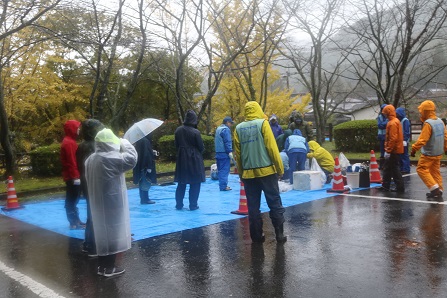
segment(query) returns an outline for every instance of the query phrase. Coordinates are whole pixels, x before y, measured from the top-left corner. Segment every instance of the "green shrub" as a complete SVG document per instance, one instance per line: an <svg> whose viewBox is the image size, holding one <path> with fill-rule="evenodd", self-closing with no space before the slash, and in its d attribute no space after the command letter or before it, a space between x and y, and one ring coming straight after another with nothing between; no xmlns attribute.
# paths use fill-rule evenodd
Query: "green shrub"
<svg viewBox="0 0 447 298"><path fill-rule="evenodd" d="M30 153L32 170L33 174L40 176L60 176L62 171L62 167L60 159L60 144L51 144L53 145L39 147L32 151Z"/></svg>
<svg viewBox="0 0 447 298"><path fill-rule="evenodd" d="M160 156L163 160L174 161L176 160L176 156L175 139L174 135L167 135L162 137L158 140L158 144L160 153ZM204 145L205 149L203 155L204 159L209 159L214 158L214 138L211 136L201 135Z"/></svg>
<svg viewBox="0 0 447 298"><path fill-rule="evenodd" d="M379 149L379 143L377 137L377 131L378 129L376 120L357 120L353 121L349 121L335 126L333 130L336 150L338 151L355 152L368 152L371 150L375 150Z"/></svg>

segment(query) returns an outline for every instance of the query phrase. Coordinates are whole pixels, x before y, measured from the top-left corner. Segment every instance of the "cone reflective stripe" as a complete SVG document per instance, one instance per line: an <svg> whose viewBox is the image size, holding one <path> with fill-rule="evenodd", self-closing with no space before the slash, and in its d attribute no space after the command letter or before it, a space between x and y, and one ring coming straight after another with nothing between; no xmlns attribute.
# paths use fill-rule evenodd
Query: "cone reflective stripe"
<svg viewBox="0 0 447 298"><path fill-rule="evenodd" d="M343 178L342 176L338 157L335 157L335 163L333 177L332 184L332 188L327 190L327 192L347 193L348 191L347 192L344 188Z"/></svg>
<svg viewBox="0 0 447 298"><path fill-rule="evenodd" d="M382 181L381 175L379 169L379 167L377 163L375 155L374 150L371 150L370 155L370 182L375 183L381 183Z"/></svg>
<svg viewBox="0 0 447 298"><path fill-rule="evenodd" d="M239 209L230 213L234 214L243 215L248 215L248 211L247 200L244 185L244 184L241 180L240 185L240 196Z"/></svg>
<svg viewBox="0 0 447 298"><path fill-rule="evenodd" d="M3 207L2 210L8 211L20 208L24 208L23 207L19 205L13 180L11 175L8 177L7 194L7 203L6 207Z"/></svg>

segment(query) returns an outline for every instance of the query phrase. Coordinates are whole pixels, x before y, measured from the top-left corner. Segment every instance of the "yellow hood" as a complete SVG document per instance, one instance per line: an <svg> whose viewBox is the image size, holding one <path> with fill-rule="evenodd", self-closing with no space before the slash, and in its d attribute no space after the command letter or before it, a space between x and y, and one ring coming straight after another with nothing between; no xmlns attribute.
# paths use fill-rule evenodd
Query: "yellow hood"
<svg viewBox="0 0 447 298"><path fill-rule="evenodd" d="M318 148L322 147L315 141L310 141L308 142L309 148L312 151L316 151Z"/></svg>
<svg viewBox="0 0 447 298"><path fill-rule="evenodd" d="M255 101L250 101L246 103L245 108L245 120L248 121L254 120L257 119L265 119L265 115L262 110L262 109L259 104Z"/></svg>

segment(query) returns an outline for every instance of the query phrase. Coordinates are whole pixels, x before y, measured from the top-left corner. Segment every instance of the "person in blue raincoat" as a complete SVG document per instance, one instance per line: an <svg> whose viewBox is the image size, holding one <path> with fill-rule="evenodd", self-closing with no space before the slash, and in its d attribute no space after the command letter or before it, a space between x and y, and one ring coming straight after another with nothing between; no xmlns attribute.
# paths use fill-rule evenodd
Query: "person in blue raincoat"
<svg viewBox="0 0 447 298"><path fill-rule="evenodd" d="M204 146L200 131L196 128L198 121L196 113L189 109L186 113L183 125L177 128L175 132L175 144L177 151L174 181L178 183L175 195L176 203L175 209L179 210L183 210L183 201L185 194L187 184L190 184L189 193L189 210L192 211L198 209L198 199L202 182L205 182L205 172L202 154L204 150Z"/></svg>
<svg viewBox="0 0 447 298"><path fill-rule="evenodd" d="M290 184L293 184L293 171L299 171L305 170L305 163L307 158L307 154L309 151L309 147L306 138L302 136L300 129L295 129L292 135L287 138L285 143L285 147L284 151L287 152L289 159L289 174Z"/></svg>
<svg viewBox="0 0 447 298"><path fill-rule="evenodd" d="M406 116L405 109L401 107L400 107L396 109L396 113L397 117L401 122L403 131L404 143L403 141L404 149L404 153L400 155L400 170L402 174L409 174L411 170L410 165L410 159L408 149L409 144L411 135L411 125L410 121Z"/></svg>
<svg viewBox="0 0 447 298"><path fill-rule="evenodd" d="M95 241L98 258L98 269L97 274L102 276L109 277L124 273L124 269L117 267L115 264L116 255L131 248L130 218L125 173L130 170L136 165L137 159L137 153L134 147L127 140L116 137L111 130L105 128L98 132L95 138L95 153L89 156L85 162L86 178L90 203Z"/></svg>
<svg viewBox="0 0 447 298"><path fill-rule="evenodd" d="M382 103L381 108L379 114L376 120L377 120L378 130L378 137L380 148L380 156L379 165L380 169L382 169L384 164L385 158L384 160L385 149L385 145L386 127L388 123L388 118L384 116L382 112L384 107L387 105Z"/></svg>
<svg viewBox="0 0 447 298"><path fill-rule="evenodd" d="M234 122L231 117L227 116L223 120L222 124L216 129L215 136L215 155L217 167L217 174L219 182L219 187L220 191L228 191L232 189L228 185L228 176L230 172L230 163L233 158L232 140L230 128Z"/></svg>
<svg viewBox="0 0 447 298"><path fill-rule="evenodd" d="M277 117L275 114L271 114L273 115L269 118L269 123L275 138L275 139L279 136L283 134L283 131L281 126L279 125Z"/></svg>

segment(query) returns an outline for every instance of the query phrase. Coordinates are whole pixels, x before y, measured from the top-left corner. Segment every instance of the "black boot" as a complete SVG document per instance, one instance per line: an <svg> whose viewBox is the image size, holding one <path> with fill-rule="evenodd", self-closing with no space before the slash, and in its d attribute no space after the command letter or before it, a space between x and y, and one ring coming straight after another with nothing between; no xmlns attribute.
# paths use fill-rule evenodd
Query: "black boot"
<svg viewBox="0 0 447 298"><path fill-rule="evenodd" d="M430 202L431 200L435 201L443 201L442 194L443 196L443 192L438 188L437 188L428 193L427 194L427 198Z"/></svg>
<svg viewBox="0 0 447 298"><path fill-rule="evenodd" d="M287 236L284 236L284 231L283 224L279 225L280 226L275 227L276 241L279 243L283 243L287 241Z"/></svg>

